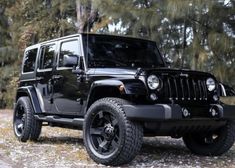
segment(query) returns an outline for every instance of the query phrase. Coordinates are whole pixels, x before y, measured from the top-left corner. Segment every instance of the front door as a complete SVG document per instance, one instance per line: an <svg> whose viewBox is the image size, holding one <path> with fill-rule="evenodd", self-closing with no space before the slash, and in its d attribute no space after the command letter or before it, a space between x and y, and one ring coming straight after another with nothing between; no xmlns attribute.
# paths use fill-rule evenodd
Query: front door
<svg viewBox="0 0 235 168"><path fill-rule="evenodd" d="M41 101L42 111L48 113L52 111L52 102L53 104L52 97L53 90L52 83L52 72L53 62L55 57L56 45L55 43L51 43L53 44L49 44L41 46L39 60L37 60L38 64L37 73L36 72L37 79L39 79L36 85L36 89L38 96Z"/></svg>
<svg viewBox="0 0 235 168"><path fill-rule="evenodd" d="M79 42L79 38L73 38L75 39L65 40L60 42L59 45L60 47L57 62L57 67L55 73L54 73L52 78L54 82L53 83L53 111L60 114L67 115L75 115L82 116L81 109L82 105L81 94L82 94L80 89L80 82L78 79L77 75L72 73L72 68L64 67L63 66L63 59L64 55L75 55L80 56L81 54L81 47Z"/></svg>

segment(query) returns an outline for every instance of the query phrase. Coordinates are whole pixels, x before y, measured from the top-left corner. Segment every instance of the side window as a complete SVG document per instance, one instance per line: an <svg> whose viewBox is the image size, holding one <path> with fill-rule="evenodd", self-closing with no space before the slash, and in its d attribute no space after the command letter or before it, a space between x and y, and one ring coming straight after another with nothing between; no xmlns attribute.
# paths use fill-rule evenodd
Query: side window
<svg viewBox="0 0 235 168"><path fill-rule="evenodd" d="M29 72L33 72L35 68L35 63L38 49L36 48L37 49L33 49L26 51L23 65L23 72L25 73Z"/></svg>
<svg viewBox="0 0 235 168"><path fill-rule="evenodd" d="M59 58L59 62L58 62L59 67L63 67L63 61L64 55L79 55L77 56L81 55L79 43L76 39L75 41L69 41L61 43Z"/></svg>
<svg viewBox="0 0 235 168"><path fill-rule="evenodd" d="M47 69L52 68L53 64L53 62L55 51L55 45L47 45L49 46L44 46L41 48L40 63L40 69Z"/></svg>

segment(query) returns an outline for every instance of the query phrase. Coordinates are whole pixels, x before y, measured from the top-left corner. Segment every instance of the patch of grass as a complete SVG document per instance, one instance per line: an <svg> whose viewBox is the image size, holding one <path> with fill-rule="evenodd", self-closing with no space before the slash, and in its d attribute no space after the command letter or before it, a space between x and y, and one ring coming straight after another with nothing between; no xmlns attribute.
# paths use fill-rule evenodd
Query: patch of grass
<svg viewBox="0 0 235 168"><path fill-rule="evenodd" d="M91 162L91 160L88 155L86 151L84 150L86 149L81 149L78 151L77 152L75 155L75 159L85 161Z"/></svg>
<svg viewBox="0 0 235 168"><path fill-rule="evenodd" d="M8 127L4 127L6 128L1 128L0 131L0 137L4 139L6 138L10 138L8 137L13 135L10 134L12 133L12 129Z"/></svg>
<svg viewBox="0 0 235 168"><path fill-rule="evenodd" d="M154 160L158 160L162 159L162 157L159 153L157 154L152 154L153 161Z"/></svg>
<svg viewBox="0 0 235 168"><path fill-rule="evenodd" d="M230 105L235 105L235 96L230 96L232 97L222 97L220 98L223 103Z"/></svg>
<svg viewBox="0 0 235 168"><path fill-rule="evenodd" d="M8 148L7 147L5 144L0 144L0 149L4 150Z"/></svg>

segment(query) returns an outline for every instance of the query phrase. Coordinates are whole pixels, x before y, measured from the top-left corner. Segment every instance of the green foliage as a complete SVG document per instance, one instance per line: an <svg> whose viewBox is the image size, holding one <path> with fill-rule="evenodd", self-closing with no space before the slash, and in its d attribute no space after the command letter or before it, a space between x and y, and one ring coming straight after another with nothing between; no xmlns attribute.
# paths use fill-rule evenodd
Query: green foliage
<svg viewBox="0 0 235 168"><path fill-rule="evenodd" d="M14 0L8 1L0 0L0 13L2 14L0 17L0 65L2 66L1 71L0 82L0 108L5 106L3 105L11 106L13 98L14 93L11 92L13 88L16 88L16 78L18 77L18 73L14 73L17 66L17 72L18 72L21 62L24 50L27 46L43 41L53 38L59 37L75 33L77 32L75 24L76 22L76 5L74 0L62 0L58 1L44 0ZM2 7L5 10L1 10ZM9 85L10 82L13 85Z"/></svg>
<svg viewBox="0 0 235 168"><path fill-rule="evenodd" d="M11 26L12 37L13 43L17 44L18 48L22 50L27 46L38 42L39 41L44 41L53 38L67 35L76 32L75 25L74 21L76 17L75 2L71 0L70 1L62 0L58 1L42 0L18 0L7 10L7 14L11 19Z"/></svg>
<svg viewBox="0 0 235 168"><path fill-rule="evenodd" d="M15 96L17 84L19 72L18 70L18 66L16 64L14 65L8 65L0 68L0 104L0 108L11 107L13 106L13 103Z"/></svg>

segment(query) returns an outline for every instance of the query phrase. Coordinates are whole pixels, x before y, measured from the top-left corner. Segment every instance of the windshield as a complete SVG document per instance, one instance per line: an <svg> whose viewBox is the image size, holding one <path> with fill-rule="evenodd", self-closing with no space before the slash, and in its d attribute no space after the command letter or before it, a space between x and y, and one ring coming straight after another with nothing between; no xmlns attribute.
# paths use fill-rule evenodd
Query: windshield
<svg viewBox="0 0 235 168"><path fill-rule="evenodd" d="M91 35L84 35L83 41L85 56L88 62L88 68L102 68L125 67L137 67L152 68L161 66L164 66L164 63L157 48L155 43L150 41L145 40L141 40L129 38L125 38L113 36Z"/></svg>

